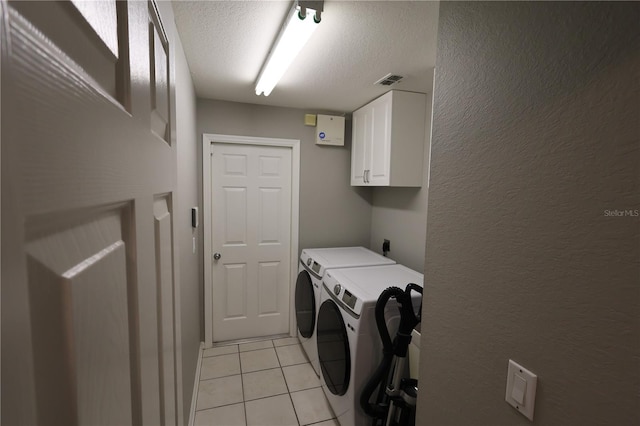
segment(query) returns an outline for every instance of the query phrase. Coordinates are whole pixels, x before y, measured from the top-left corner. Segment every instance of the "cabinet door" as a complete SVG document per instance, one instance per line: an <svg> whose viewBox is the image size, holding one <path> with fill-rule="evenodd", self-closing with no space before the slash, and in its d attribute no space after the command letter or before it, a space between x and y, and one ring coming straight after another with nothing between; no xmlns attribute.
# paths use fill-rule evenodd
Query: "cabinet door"
<svg viewBox="0 0 640 426"><path fill-rule="evenodd" d="M361 186L366 185L365 180L365 171L368 167L367 158L367 145L370 138L370 125L371 115L365 107L353 113L353 122L351 156L351 186Z"/></svg>
<svg viewBox="0 0 640 426"><path fill-rule="evenodd" d="M391 93L378 99L371 104L371 113L372 117L370 145L368 181L370 185L378 186L383 185L389 185L390 181L390 163L391 141L391 110L392 102Z"/></svg>

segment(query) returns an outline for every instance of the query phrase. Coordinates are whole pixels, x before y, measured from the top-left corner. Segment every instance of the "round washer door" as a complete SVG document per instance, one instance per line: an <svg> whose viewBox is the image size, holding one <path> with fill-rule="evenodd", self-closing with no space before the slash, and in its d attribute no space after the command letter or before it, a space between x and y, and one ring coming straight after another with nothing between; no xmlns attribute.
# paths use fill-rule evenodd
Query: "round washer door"
<svg viewBox="0 0 640 426"><path fill-rule="evenodd" d="M324 380L331 393L341 396L347 392L349 386L350 374L350 353L348 337L346 327L339 307L331 300L326 300L322 304L319 310L317 328L317 341L319 361Z"/></svg>
<svg viewBox="0 0 640 426"><path fill-rule="evenodd" d="M301 336L305 338L310 338L312 335L315 327L316 315L315 298L312 281L308 272L304 270L299 273L296 283L295 294L295 303L297 326Z"/></svg>

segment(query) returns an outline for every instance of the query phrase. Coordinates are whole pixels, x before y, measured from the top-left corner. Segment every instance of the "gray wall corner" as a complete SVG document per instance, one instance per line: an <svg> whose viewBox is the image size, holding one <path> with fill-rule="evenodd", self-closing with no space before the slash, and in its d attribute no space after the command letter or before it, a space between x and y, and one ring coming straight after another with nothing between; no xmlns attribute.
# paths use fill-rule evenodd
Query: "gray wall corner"
<svg viewBox="0 0 640 426"><path fill-rule="evenodd" d="M640 223L636 213L640 208L640 132L638 127L640 50L640 4L629 2L441 2L434 96L434 114L427 236L418 423L450 425L528 425L532 423L504 401L508 359L512 359L539 376L533 425L607 425L640 424L640 409L638 404L640 344L638 281L640 250Z"/></svg>

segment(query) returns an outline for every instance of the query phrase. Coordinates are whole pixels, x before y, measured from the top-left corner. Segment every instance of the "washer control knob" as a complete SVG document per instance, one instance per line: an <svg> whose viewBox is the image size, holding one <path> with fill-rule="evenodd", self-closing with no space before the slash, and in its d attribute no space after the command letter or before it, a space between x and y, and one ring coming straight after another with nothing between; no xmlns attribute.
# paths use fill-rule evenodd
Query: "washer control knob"
<svg viewBox="0 0 640 426"><path fill-rule="evenodd" d="M335 285L333 290L335 295L339 295L339 294L341 290L341 285L339 284L337 284Z"/></svg>
<svg viewBox="0 0 640 426"><path fill-rule="evenodd" d="M310 258L308 258L306 264L307 262L307 266L310 266L312 263L312 259Z"/></svg>

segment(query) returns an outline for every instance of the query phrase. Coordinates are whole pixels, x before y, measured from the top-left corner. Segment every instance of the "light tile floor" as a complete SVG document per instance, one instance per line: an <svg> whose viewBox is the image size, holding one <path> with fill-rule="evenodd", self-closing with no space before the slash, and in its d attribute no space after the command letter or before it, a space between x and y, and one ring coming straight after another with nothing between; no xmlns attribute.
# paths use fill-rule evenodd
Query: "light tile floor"
<svg viewBox="0 0 640 426"><path fill-rule="evenodd" d="M339 426L321 388L320 382L304 353L298 339L294 337L223 346L204 350L196 405L195 426Z"/></svg>

